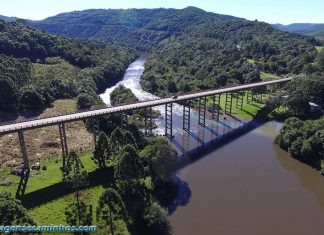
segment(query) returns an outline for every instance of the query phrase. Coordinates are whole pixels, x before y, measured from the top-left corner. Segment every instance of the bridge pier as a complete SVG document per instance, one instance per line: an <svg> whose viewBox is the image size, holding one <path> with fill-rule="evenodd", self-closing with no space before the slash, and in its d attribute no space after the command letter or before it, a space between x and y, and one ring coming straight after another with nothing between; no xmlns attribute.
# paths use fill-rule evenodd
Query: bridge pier
<svg viewBox="0 0 324 235"><path fill-rule="evenodd" d="M60 123L59 126L59 130L61 143L62 153L63 162L62 167L62 172L65 172L66 163L66 159L68 156L68 147L66 133L65 125L64 123Z"/></svg>
<svg viewBox="0 0 324 235"><path fill-rule="evenodd" d="M126 112L122 112L121 115L121 128L123 129L127 129L128 125L128 116Z"/></svg>
<svg viewBox="0 0 324 235"><path fill-rule="evenodd" d="M220 108L221 94L216 94L218 95L214 95L213 98L212 116L212 120L219 121L220 112Z"/></svg>
<svg viewBox="0 0 324 235"><path fill-rule="evenodd" d="M26 145L24 135L22 130L19 130L18 133L19 140L21 151L22 156L23 160L23 164L24 164L21 171L21 177L16 194L17 199L18 198L24 195L28 180L30 172L29 160L28 157Z"/></svg>
<svg viewBox="0 0 324 235"><path fill-rule="evenodd" d="M232 113L232 102L233 96L232 98L232 93L226 93L225 109L225 113L229 115L233 114Z"/></svg>
<svg viewBox="0 0 324 235"><path fill-rule="evenodd" d="M237 94L237 98L236 107L237 109L241 109L241 110L243 109L244 95L244 91L243 94L240 90Z"/></svg>
<svg viewBox="0 0 324 235"><path fill-rule="evenodd" d="M248 104L253 104L254 100L254 94L252 90L247 90L247 101L246 99L247 103Z"/></svg>
<svg viewBox="0 0 324 235"><path fill-rule="evenodd" d="M199 110L199 113L198 124L204 126L206 125L206 106L207 102L206 97L200 97L199 100L199 105L198 103L199 107L198 106Z"/></svg>
<svg viewBox="0 0 324 235"><path fill-rule="evenodd" d="M258 94L258 101L261 102L263 101L263 93L262 92Z"/></svg>
<svg viewBox="0 0 324 235"><path fill-rule="evenodd" d="M183 108L183 130L187 132L190 132L190 120L191 104L191 100L187 100L189 101L184 101Z"/></svg>
<svg viewBox="0 0 324 235"><path fill-rule="evenodd" d="M145 136L151 136L153 135L152 131L153 127L153 120L152 107L149 107L149 112L148 112L146 107L145 109Z"/></svg>
<svg viewBox="0 0 324 235"><path fill-rule="evenodd" d="M100 125L99 118L95 118L93 119L94 123L93 125L94 139L94 143L96 146L97 140L98 135L99 137L100 129Z"/></svg>
<svg viewBox="0 0 324 235"><path fill-rule="evenodd" d="M173 126L172 113L172 108L173 104L171 103L169 103L165 105L165 136L170 137L168 138L173 138L173 129L172 131Z"/></svg>
<svg viewBox="0 0 324 235"><path fill-rule="evenodd" d="M29 161L28 157L27 152L25 141L24 135L22 130L19 130L18 133L19 140L22 156L24 165L28 170L29 168Z"/></svg>

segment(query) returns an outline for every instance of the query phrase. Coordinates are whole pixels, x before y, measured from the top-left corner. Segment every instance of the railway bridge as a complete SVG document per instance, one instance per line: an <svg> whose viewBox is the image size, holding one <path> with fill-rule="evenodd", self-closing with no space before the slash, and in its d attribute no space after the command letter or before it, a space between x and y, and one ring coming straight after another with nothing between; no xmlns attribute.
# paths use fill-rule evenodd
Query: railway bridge
<svg viewBox="0 0 324 235"><path fill-rule="evenodd" d="M212 119L219 122L221 95L225 100L225 114L232 114L233 99L237 99L236 104L236 108L242 109L244 103L252 103L256 96L262 100L263 93L267 88L275 89L292 80L294 78L283 78L277 80L267 81L219 89L210 90L182 95L176 97L162 98L130 104L96 110L53 117L41 119L37 119L18 123L6 124L0 126L0 136L9 134L18 133L21 152L24 165L22 175L22 185L26 185L30 170L24 135L24 131L28 130L57 125L60 136L63 161L63 170L65 165L65 160L68 155L68 141L67 143L65 124L68 123L83 120L92 119L97 121L99 117L118 113L121 114L121 125L128 125L127 112L132 110L145 109L146 113L145 118L145 134L151 133L153 124L152 115L152 108L163 105L165 106L165 136L172 139L173 137L173 125L172 116L173 104L177 103L183 106L183 130L190 132L190 120L191 104L193 100L198 99L198 125L204 126L206 123L207 97L212 97L213 102L212 109ZM98 125L94 125L94 136L95 142L99 131ZM22 188L20 194L23 194L24 189Z"/></svg>

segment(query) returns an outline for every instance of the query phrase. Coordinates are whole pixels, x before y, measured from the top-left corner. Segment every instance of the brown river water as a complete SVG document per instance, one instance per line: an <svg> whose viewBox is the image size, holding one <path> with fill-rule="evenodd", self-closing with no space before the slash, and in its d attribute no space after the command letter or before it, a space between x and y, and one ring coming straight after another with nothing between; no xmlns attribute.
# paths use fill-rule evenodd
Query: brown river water
<svg viewBox="0 0 324 235"><path fill-rule="evenodd" d="M274 122L269 122L218 149L180 171L177 175L185 186L185 200L169 217L173 230L174 235L258 235L291 235L324 235L324 177L310 167L290 157L288 153L282 150L273 144L273 139L280 130L281 124Z"/></svg>

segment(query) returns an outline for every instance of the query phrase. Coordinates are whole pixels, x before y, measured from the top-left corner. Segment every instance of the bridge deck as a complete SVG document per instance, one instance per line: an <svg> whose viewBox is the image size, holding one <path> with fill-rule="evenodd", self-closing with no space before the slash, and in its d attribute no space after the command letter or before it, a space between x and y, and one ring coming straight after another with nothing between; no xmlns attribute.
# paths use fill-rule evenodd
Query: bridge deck
<svg viewBox="0 0 324 235"><path fill-rule="evenodd" d="M157 106L164 105L170 103L175 103L201 97L209 96L222 93L231 92L269 85L291 81L294 78L285 78L281 79L255 83L232 87L214 90L203 91L191 94L188 94L180 96L176 99L168 98L164 98L153 100L140 102L132 104L113 107L97 110L71 114L59 116L48 118L40 119L17 123L0 126L0 135L18 132L20 130L26 130L55 125L60 123L64 123L71 122L104 115L123 112L125 111Z"/></svg>

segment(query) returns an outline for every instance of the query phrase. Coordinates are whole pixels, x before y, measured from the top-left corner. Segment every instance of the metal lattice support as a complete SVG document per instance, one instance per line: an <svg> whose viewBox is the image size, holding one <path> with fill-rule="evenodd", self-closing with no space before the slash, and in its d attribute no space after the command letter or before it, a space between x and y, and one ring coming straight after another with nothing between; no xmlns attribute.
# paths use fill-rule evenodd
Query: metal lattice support
<svg viewBox="0 0 324 235"><path fill-rule="evenodd" d="M23 166L21 172L21 176L16 193L16 198L19 198L23 196L25 192L27 185L30 173L30 169L25 166Z"/></svg>
<svg viewBox="0 0 324 235"><path fill-rule="evenodd" d="M153 126L153 120L152 107L148 107L149 111L148 113L147 108L145 108L145 134L146 136L151 135L152 137L153 133L152 134Z"/></svg>
<svg viewBox="0 0 324 235"><path fill-rule="evenodd" d="M252 104L254 100L254 96L253 91L249 90L247 92L247 104Z"/></svg>
<svg viewBox="0 0 324 235"><path fill-rule="evenodd" d="M21 129L20 131L18 131L19 142L20 144L22 156L24 164L24 168L25 166L28 170L29 168L29 160L28 158L26 146L23 132Z"/></svg>
<svg viewBox="0 0 324 235"><path fill-rule="evenodd" d="M200 130L198 132L198 142L202 145L200 146L204 146L205 142L204 139L205 141L205 133L204 129Z"/></svg>
<svg viewBox="0 0 324 235"><path fill-rule="evenodd" d="M263 94L262 91L259 95L258 100L259 98L259 102L263 102Z"/></svg>
<svg viewBox="0 0 324 235"><path fill-rule="evenodd" d="M186 100L184 104L183 105L183 130L188 131L186 132L190 132L190 120L191 104L191 100L187 101Z"/></svg>
<svg viewBox="0 0 324 235"><path fill-rule="evenodd" d="M173 138L173 133L172 128L173 128L172 111L172 105L173 107L172 103L170 103L165 105L165 136L170 137L168 138Z"/></svg>
<svg viewBox="0 0 324 235"><path fill-rule="evenodd" d="M237 98L236 107L237 109L241 109L242 111L243 106L244 96L244 92L238 92L237 94Z"/></svg>
<svg viewBox="0 0 324 235"><path fill-rule="evenodd" d="M220 113L220 106L221 94L218 94L213 96L213 102L212 115L212 119L216 121L219 121Z"/></svg>
<svg viewBox="0 0 324 235"><path fill-rule="evenodd" d="M121 127L125 129L128 127L128 117L127 113L123 112L122 114L121 112Z"/></svg>
<svg viewBox="0 0 324 235"><path fill-rule="evenodd" d="M189 151L190 149L190 134L188 133L184 133L182 136L182 142L183 148L186 150L184 151Z"/></svg>
<svg viewBox="0 0 324 235"><path fill-rule="evenodd" d="M99 118L94 118L93 120L94 122L93 126L94 140L95 146L97 142L97 137L99 136L100 130L100 125Z"/></svg>
<svg viewBox="0 0 324 235"><path fill-rule="evenodd" d="M199 98L199 113L198 124L204 126L205 126L206 122L206 104L207 102L206 97L203 97Z"/></svg>
<svg viewBox="0 0 324 235"><path fill-rule="evenodd" d="M60 123L59 126L60 139L61 141L62 155L63 161L62 170L65 171L66 163L66 158L68 155L68 147L66 134L65 125L64 123Z"/></svg>
<svg viewBox="0 0 324 235"><path fill-rule="evenodd" d="M232 113L232 93L226 93L225 109L225 113L231 115Z"/></svg>
<svg viewBox="0 0 324 235"><path fill-rule="evenodd" d="M16 197L18 198L24 195L27 185L29 177L30 171L29 162L24 135L22 130L19 130L18 132L19 142L20 144L23 161L23 167L21 168L20 177L21 175L20 181L18 185L18 188L16 192Z"/></svg>

